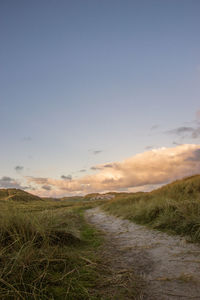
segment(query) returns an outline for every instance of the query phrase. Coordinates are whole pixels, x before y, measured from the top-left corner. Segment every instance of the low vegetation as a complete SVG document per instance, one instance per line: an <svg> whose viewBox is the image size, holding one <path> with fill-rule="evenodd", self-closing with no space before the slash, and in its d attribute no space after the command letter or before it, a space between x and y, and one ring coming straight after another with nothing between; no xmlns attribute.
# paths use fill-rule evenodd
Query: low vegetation
<svg viewBox="0 0 200 300"><path fill-rule="evenodd" d="M84 207L90 207L99 203L84 203L84 206L80 202L52 201L40 200L27 202L23 197L21 201L15 201L15 198L10 199L6 198L6 191L4 191L5 197L0 203L0 299L99 299L94 287L98 284L101 276L99 271L97 250L102 240L102 236L84 221L83 212ZM32 197L28 195L29 200Z"/></svg>
<svg viewBox="0 0 200 300"><path fill-rule="evenodd" d="M142 286L140 280L118 272L112 268L112 262L109 261L109 257L104 256L104 240L102 234L86 222L84 216L84 210L103 204L107 200L89 200L84 198L70 197L63 199L39 198L33 199L34 196L19 190L1 190L0 209L0 299L23 299L32 300L49 299L90 300L129 299L130 293L132 298L142 293ZM23 195L21 200L15 197L16 194ZM27 200L23 197L27 194Z"/></svg>
<svg viewBox="0 0 200 300"><path fill-rule="evenodd" d="M113 292L116 288L116 282L119 278L119 274L115 274L100 253L101 245L103 240L102 235L86 222L83 215L84 210L90 208L101 205L108 212L141 224L145 224L153 228L177 234L189 236L192 241L200 242L200 175L174 182L149 193L125 194L127 193L113 194L114 198L110 200L103 199L97 200L92 200L86 197L57 199L43 199L19 190L0 190L0 299L74 299L78 300L91 299L112 299ZM127 286L126 278L118 284L120 299L125 299L130 291L130 281ZM136 280L130 294L138 293Z"/></svg>
<svg viewBox="0 0 200 300"><path fill-rule="evenodd" d="M25 202L36 201L40 201L43 200L39 197L35 195L33 195L22 190L16 189L12 188L14 189L0 189L0 200L13 201Z"/></svg>
<svg viewBox="0 0 200 300"><path fill-rule="evenodd" d="M196 242L200 242L200 175L196 175L182 180L176 181L151 192L147 193L137 193L129 195L116 196L114 200L113 200L102 206L105 210L113 214L141 224L145 224L153 228L190 237L190 240Z"/></svg>

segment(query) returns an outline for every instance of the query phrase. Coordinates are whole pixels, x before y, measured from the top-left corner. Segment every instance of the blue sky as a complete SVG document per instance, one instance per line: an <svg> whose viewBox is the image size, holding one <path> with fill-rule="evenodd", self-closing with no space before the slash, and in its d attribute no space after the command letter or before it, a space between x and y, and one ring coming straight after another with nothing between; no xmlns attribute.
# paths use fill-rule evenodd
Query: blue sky
<svg viewBox="0 0 200 300"><path fill-rule="evenodd" d="M199 124L196 114L200 109L200 20L199 16L200 4L198 0L171 0L165 1L155 0L131 1L127 0L55 1L51 0L33 1L2 0L0 4L0 106L1 110L0 127L1 146L0 151L0 178L6 176L23 183L27 176L58 179L63 175L75 178L95 173L90 168L107 162L120 161L145 151L148 145L154 148L167 147L175 147L174 143L199 144L200 135L192 136L188 130L184 134L168 131L183 127L191 127L198 130ZM16 170L15 166L22 166L21 170ZM84 168L85 172L78 172Z"/></svg>

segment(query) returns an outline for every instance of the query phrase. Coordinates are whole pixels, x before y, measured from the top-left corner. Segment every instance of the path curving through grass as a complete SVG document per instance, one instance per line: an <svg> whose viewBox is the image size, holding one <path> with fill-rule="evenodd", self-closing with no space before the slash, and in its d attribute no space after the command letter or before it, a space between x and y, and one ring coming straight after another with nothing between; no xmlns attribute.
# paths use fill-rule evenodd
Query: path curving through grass
<svg viewBox="0 0 200 300"><path fill-rule="evenodd" d="M86 211L86 217L89 222L105 233L107 244L110 244L109 253L119 270L132 270L138 276L143 278L146 284L143 296L139 295L130 295L129 299L167 300L172 299L176 300L181 299L200 299L200 245L188 243L184 238L177 236L171 236L165 233L151 230L144 226L138 225L126 220L121 219L103 212L100 208L94 208Z"/></svg>

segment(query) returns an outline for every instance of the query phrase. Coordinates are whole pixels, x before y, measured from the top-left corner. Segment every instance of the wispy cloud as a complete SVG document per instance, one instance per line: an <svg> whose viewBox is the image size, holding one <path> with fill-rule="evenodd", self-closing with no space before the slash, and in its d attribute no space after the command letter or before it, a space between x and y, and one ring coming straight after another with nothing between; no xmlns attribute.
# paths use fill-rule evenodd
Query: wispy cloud
<svg viewBox="0 0 200 300"><path fill-rule="evenodd" d="M200 110L197 110L195 115L195 119L192 121L184 123L187 125L185 126L180 126L176 128L166 131L165 130L165 134L173 135L181 138L182 139L188 138L195 139L199 138L200 136ZM189 125L190 123L190 126L186 126Z"/></svg>
<svg viewBox="0 0 200 300"><path fill-rule="evenodd" d="M114 163L107 163L109 164L104 164L103 167L106 168L114 168ZM100 167L99 166L99 168L100 168Z"/></svg>
<svg viewBox="0 0 200 300"><path fill-rule="evenodd" d="M195 174L200 173L200 162L199 157L200 145L196 145L186 144L171 148L163 148L155 149L141 153L119 162L113 162L95 166L92 168L98 171L95 175L87 175L78 179L68 180L60 180L49 178L29 178L30 182L39 186L44 184L52 187L58 194L63 195L64 193L69 194L95 192L93 191L100 192L112 190L118 191L118 190L138 188L147 189L151 186L163 184L176 179Z"/></svg>
<svg viewBox="0 0 200 300"><path fill-rule="evenodd" d="M154 125L150 128L150 130L154 130L159 128L159 125L156 124Z"/></svg>
<svg viewBox="0 0 200 300"><path fill-rule="evenodd" d="M89 149L88 151L92 153L94 155L95 155L99 154L103 152L103 150L95 150Z"/></svg>
<svg viewBox="0 0 200 300"><path fill-rule="evenodd" d="M43 185L42 188L43 189L47 191L49 191L53 188L51 186L47 185Z"/></svg>
<svg viewBox="0 0 200 300"><path fill-rule="evenodd" d="M182 126L168 131L166 131L167 134L176 135L183 138L187 137L195 139L199 137L200 137L200 127L192 127L186 126Z"/></svg>
<svg viewBox="0 0 200 300"><path fill-rule="evenodd" d="M181 143L175 141L174 140L172 144L175 145L181 145Z"/></svg>
<svg viewBox="0 0 200 300"><path fill-rule="evenodd" d="M92 166L90 169L94 171L100 170L101 168L100 167Z"/></svg>
<svg viewBox="0 0 200 300"><path fill-rule="evenodd" d="M146 146L145 148L146 150L150 150L154 148L155 147L148 145L150 146Z"/></svg>
<svg viewBox="0 0 200 300"><path fill-rule="evenodd" d="M14 168L16 171L16 172L20 172L25 168L22 166L18 165Z"/></svg>
<svg viewBox="0 0 200 300"><path fill-rule="evenodd" d="M26 180L29 182L35 182L35 183L40 185L43 184L44 185L48 183L48 178L42 177L33 177L29 176L25 178L27 179Z"/></svg>
<svg viewBox="0 0 200 300"><path fill-rule="evenodd" d="M66 175L61 175L61 178L64 180L72 180L72 176L70 175L64 176Z"/></svg>
<svg viewBox="0 0 200 300"><path fill-rule="evenodd" d="M181 126L183 127L179 127L168 131L165 133L172 134L181 135L187 133L192 133L194 130L195 129L191 127Z"/></svg>
<svg viewBox="0 0 200 300"><path fill-rule="evenodd" d="M102 150L94 150L93 153L95 155L102 153Z"/></svg>
<svg viewBox="0 0 200 300"><path fill-rule="evenodd" d="M199 121L200 121L200 111L199 109L196 113L196 120Z"/></svg>
<svg viewBox="0 0 200 300"><path fill-rule="evenodd" d="M29 142L33 139L29 136L24 136L26 137L23 137L22 141L27 142Z"/></svg>

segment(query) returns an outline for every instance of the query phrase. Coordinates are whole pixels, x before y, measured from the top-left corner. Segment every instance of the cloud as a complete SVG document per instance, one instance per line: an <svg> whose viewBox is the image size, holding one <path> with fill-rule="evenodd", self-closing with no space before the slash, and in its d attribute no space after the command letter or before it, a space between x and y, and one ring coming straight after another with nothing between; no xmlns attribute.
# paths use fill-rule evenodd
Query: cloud
<svg viewBox="0 0 200 300"><path fill-rule="evenodd" d="M181 143L175 141L174 140L172 144L175 145L181 145Z"/></svg>
<svg viewBox="0 0 200 300"><path fill-rule="evenodd" d="M185 160L196 162L200 162L200 149L195 149L197 150L194 150L190 157L189 157Z"/></svg>
<svg viewBox="0 0 200 300"><path fill-rule="evenodd" d="M20 172L25 168L22 166L18 166L20 165L16 166L14 169L17 171L15 172Z"/></svg>
<svg viewBox="0 0 200 300"><path fill-rule="evenodd" d="M186 145L181 145L171 148L163 148L155 149L138 154L119 162L113 162L92 167L99 171L93 175L87 175L78 179L68 180L60 180L49 178L29 178L29 181L37 185L50 185L56 190L57 194L63 195L64 194L83 194L91 192L95 192L116 191L124 189L132 189L136 188L144 190L148 189L151 186L156 186L184 177L200 173L200 161L199 159L200 145L184 144Z"/></svg>
<svg viewBox="0 0 200 300"><path fill-rule="evenodd" d="M27 181L32 182L33 182L40 185L43 184L44 185L48 183L48 178L40 177L26 177Z"/></svg>
<svg viewBox="0 0 200 300"><path fill-rule="evenodd" d="M170 134L176 135L184 138L187 137L189 137L195 139L199 137L200 137L200 127L196 127L196 128L194 127L183 126L176 128L165 132L165 133Z"/></svg>
<svg viewBox="0 0 200 300"><path fill-rule="evenodd" d="M180 127L167 131L167 133L172 134L181 135L187 133L192 133L194 130L194 128L190 127L183 126L181 127Z"/></svg>
<svg viewBox="0 0 200 300"><path fill-rule="evenodd" d="M113 165L113 163L106 163L108 164L101 165L93 166L89 169L94 170L96 171L97 170L102 170L104 168L113 168L114 163Z"/></svg>
<svg viewBox="0 0 200 300"><path fill-rule="evenodd" d="M200 121L200 111L199 109L196 113L196 120Z"/></svg>
<svg viewBox="0 0 200 300"><path fill-rule="evenodd" d="M157 125L153 125L150 129L150 130L154 130L159 128L159 125L155 124Z"/></svg>
<svg viewBox="0 0 200 300"><path fill-rule="evenodd" d="M53 188L51 186L47 185L43 185L42 188L43 189L47 191L49 191Z"/></svg>
<svg viewBox="0 0 200 300"><path fill-rule="evenodd" d="M66 175L62 175L61 178L65 180L72 180L72 176L70 175L64 176Z"/></svg>
<svg viewBox="0 0 200 300"><path fill-rule="evenodd" d="M153 146L146 146L145 148L146 150L150 150L154 148Z"/></svg>
<svg viewBox="0 0 200 300"><path fill-rule="evenodd" d="M199 127L195 129L192 134L192 138L195 138L193 139L200 137L200 127Z"/></svg>
<svg viewBox="0 0 200 300"><path fill-rule="evenodd" d="M0 188L11 188L22 189L26 189L27 187L22 186L18 181L12 178L7 176L3 176L0 180Z"/></svg>
<svg viewBox="0 0 200 300"><path fill-rule="evenodd" d="M23 137L22 141L27 142L29 142L33 139L29 136L24 136L26 137Z"/></svg>
<svg viewBox="0 0 200 300"><path fill-rule="evenodd" d="M114 166L114 164L106 164L102 166L105 168L113 168ZM100 167L100 169L101 169L101 168Z"/></svg>
<svg viewBox="0 0 200 300"><path fill-rule="evenodd" d="M93 153L95 155L102 153L102 150L94 150Z"/></svg>
<svg viewBox="0 0 200 300"><path fill-rule="evenodd" d="M0 179L2 183L3 182L9 182L7 183L14 181L12 180L15 180L10 177L4 176Z"/></svg>
<svg viewBox="0 0 200 300"><path fill-rule="evenodd" d="M94 171L102 169L100 167L92 166L90 169Z"/></svg>
<svg viewBox="0 0 200 300"><path fill-rule="evenodd" d="M85 170L87 169L82 169L78 171L82 173L87 171Z"/></svg>
<svg viewBox="0 0 200 300"><path fill-rule="evenodd" d="M100 150L94 150L90 149L87 151L92 152L92 154L96 155L102 153L104 151Z"/></svg>

